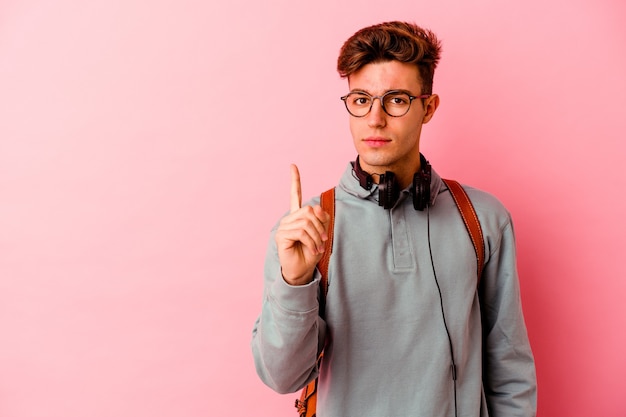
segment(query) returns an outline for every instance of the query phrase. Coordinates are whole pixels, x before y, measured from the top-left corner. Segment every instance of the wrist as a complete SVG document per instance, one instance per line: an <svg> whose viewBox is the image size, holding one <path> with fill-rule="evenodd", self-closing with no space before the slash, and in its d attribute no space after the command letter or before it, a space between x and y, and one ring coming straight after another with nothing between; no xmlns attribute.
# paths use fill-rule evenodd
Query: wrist
<svg viewBox="0 0 626 417"><path fill-rule="evenodd" d="M310 284L313 280L313 271L307 271L304 275L300 275L292 276L290 274L286 274L284 270L281 269L281 274L283 279L288 285L295 286L300 286Z"/></svg>

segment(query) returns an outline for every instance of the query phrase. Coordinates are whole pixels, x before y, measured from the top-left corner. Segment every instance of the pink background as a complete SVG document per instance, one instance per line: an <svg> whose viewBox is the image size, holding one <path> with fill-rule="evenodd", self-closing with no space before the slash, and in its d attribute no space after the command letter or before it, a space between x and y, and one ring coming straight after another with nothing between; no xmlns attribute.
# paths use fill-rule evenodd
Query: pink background
<svg viewBox="0 0 626 417"><path fill-rule="evenodd" d="M345 111L338 98L348 87L335 73L336 53L344 40L360 27L390 19L407 19L431 28L443 39L444 53L434 84L443 101L435 118L424 130L422 148L440 174L492 191L507 205L515 219L525 313L538 368L540 417L626 416L626 305L624 167L626 122L626 7L622 0L430 1L241 1L4 0L0 5L0 417L208 416L294 416L293 395L281 396L270 391L256 377L249 347L252 326L261 304L263 258L269 230L289 204L289 162L301 167L305 199L335 184L349 159L354 157Z"/></svg>

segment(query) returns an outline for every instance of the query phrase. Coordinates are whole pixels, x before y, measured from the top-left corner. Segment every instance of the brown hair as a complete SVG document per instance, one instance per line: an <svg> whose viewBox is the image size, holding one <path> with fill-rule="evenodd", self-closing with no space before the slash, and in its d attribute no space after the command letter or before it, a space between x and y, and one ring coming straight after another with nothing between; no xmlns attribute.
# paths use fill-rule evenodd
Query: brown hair
<svg viewBox="0 0 626 417"><path fill-rule="evenodd" d="M441 44L433 32L411 23L393 21L367 27L358 31L345 42L340 51L337 64L337 71L342 78L348 77L367 64L395 60L405 63L416 65L421 76L422 88L422 94L432 94L432 88L434 72L440 57L441 49Z"/></svg>

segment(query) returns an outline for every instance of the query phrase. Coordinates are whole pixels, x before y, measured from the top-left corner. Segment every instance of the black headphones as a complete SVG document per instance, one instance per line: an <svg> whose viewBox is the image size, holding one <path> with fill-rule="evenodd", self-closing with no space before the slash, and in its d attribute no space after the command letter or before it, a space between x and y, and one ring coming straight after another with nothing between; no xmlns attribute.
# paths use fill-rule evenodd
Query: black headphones
<svg viewBox="0 0 626 417"><path fill-rule="evenodd" d="M410 191L413 197L413 205L416 210L422 211L429 205L430 199L431 166L420 152L421 169L414 174L412 187ZM384 174L380 174L379 185L379 206L383 206L386 210L392 208L398 200L400 192L399 186L394 173L387 170ZM353 171L359 181L360 186L367 190L372 188L374 181L372 175L361 169L358 155L356 161L352 163L353 167Z"/></svg>

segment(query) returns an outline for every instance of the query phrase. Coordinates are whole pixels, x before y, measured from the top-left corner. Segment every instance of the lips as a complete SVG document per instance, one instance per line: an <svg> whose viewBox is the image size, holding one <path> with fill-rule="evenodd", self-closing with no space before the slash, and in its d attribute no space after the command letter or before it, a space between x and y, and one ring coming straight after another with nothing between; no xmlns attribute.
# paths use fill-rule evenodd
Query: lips
<svg viewBox="0 0 626 417"><path fill-rule="evenodd" d="M364 143L371 147L380 147L385 145L392 141L383 137L368 137L363 140Z"/></svg>

